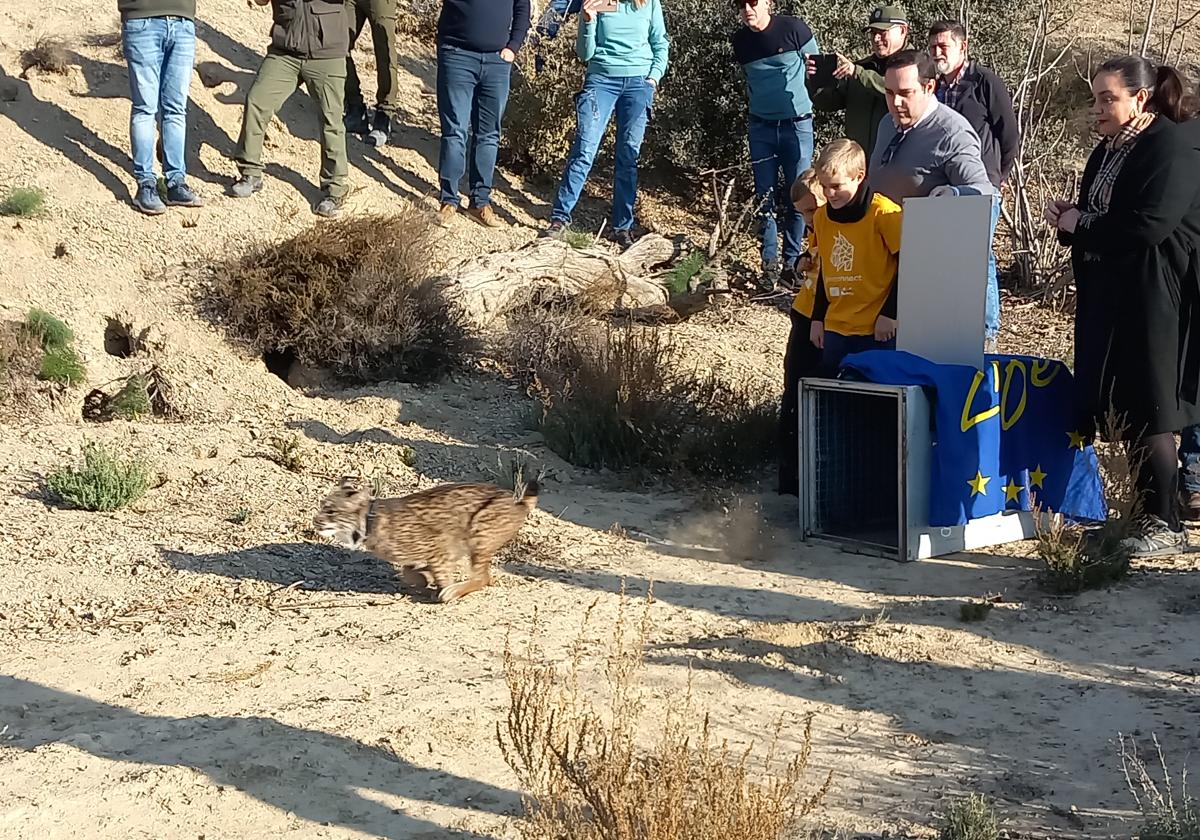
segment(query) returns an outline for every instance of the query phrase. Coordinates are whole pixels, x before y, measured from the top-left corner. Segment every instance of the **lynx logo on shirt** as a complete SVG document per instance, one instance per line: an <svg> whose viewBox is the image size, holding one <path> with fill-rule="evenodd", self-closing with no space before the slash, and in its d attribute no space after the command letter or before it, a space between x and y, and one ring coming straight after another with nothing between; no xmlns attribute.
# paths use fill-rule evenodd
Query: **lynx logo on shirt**
<svg viewBox="0 0 1200 840"><path fill-rule="evenodd" d="M830 255L830 261L833 267L841 272L850 272L854 266L855 250L854 246L839 230L836 234Z"/></svg>

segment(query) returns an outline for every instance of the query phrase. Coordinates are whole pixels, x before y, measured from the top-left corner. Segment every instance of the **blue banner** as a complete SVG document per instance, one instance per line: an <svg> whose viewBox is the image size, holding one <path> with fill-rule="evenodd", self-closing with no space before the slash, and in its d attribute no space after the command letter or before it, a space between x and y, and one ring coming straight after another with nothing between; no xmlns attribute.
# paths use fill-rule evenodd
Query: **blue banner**
<svg viewBox="0 0 1200 840"><path fill-rule="evenodd" d="M951 526L1007 510L1030 510L1035 499L1041 506L1081 521L1104 521L1107 511L1096 453L1074 427L1073 379L1069 370L1061 361L1026 356L987 355L983 371L969 366L938 364L904 351L869 351L847 356L842 365L870 383L924 386L933 406L936 438L930 482L930 526Z"/></svg>

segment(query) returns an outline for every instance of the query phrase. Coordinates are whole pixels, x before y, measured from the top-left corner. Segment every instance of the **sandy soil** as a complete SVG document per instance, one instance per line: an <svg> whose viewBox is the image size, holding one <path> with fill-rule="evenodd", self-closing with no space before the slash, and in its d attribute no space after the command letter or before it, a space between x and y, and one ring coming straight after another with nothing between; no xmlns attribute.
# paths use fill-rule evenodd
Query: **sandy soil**
<svg viewBox="0 0 1200 840"><path fill-rule="evenodd" d="M637 594L655 581L648 683L660 701L694 678L694 692L736 744L762 736L778 713L817 712L815 765L837 775L822 817L829 825L923 836L950 796L976 789L996 797L1013 837L1129 837L1130 806L1114 742L1119 732L1159 735L1176 767L1200 745L1200 578L1196 561L1142 564L1131 579L1107 591L1059 600L1039 592L1027 546L906 565L800 546L791 507L752 485L693 495L571 467L545 449L516 387L484 371L428 389L391 385L310 396L291 389L196 314L194 268L247 242L279 237L310 224L317 156L313 107L301 94L289 101L271 138L268 189L246 202L224 198L242 99L265 39L265 15L237 0L206 0L197 63L214 87L194 81L191 127L205 209L148 220L129 208L126 75L115 49L87 39L116 31L114 4L91 0L0 7L0 66L17 84L17 99L0 103L0 188L42 186L53 202L44 219L0 222L0 317L18 317L33 304L55 311L75 327L95 385L145 364L104 353L104 317L124 310L165 337L156 359L179 385L184 421L84 425L75 395L44 425L0 425L0 837L10 838L514 838L521 800L493 735L507 703L500 658L507 632L520 639L537 608L552 652L573 641L585 608L596 600L601 627L615 615L622 580ZM393 574L374 560L310 542L307 523L333 477L361 469L398 493L452 479L487 479L511 453L524 453L549 469L542 505L484 593L441 607L399 596ZM384 209L400 198L421 200L433 189L435 156L429 51L410 45L404 63L407 124L396 145L378 152L353 143L353 212ZM39 478L97 438L151 458L163 482L130 510L105 515L57 510L42 499ZM786 336L787 318L776 308L742 301L678 328L701 365L774 384ZM497 198L513 226L491 233L463 220L447 234L446 254L506 248L533 236L548 196L505 174ZM47 33L69 38L79 65L69 76L19 78L19 53ZM1063 333L1039 309L1011 307L1008 346L1061 348ZM292 474L264 457L271 435L300 434L308 466ZM959 604L992 593L1003 598L984 623L960 624Z"/></svg>

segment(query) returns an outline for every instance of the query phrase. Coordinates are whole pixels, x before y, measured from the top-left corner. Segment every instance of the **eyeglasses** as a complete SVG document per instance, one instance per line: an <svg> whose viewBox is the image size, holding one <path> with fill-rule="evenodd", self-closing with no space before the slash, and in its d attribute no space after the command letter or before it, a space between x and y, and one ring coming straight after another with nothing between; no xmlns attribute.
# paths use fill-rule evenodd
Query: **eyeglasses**
<svg viewBox="0 0 1200 840"><path fill-rule="evenodd" d="M757 7L759 0L734 0L735 8L752 7Z"/></svg>

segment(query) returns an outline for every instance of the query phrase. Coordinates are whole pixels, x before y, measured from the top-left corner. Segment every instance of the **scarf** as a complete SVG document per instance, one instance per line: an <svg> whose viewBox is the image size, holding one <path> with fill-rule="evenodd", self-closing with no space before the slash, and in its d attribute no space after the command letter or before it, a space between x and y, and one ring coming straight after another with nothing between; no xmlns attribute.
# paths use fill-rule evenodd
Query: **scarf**
<svg viewBox="0 0 1200 840"><path fill-rule="evenodd" d="M1153 123L1156 115L1148 113L1134 118L1122 128L1118 134L1105 141L1105 151L1100 168L1089 190L1087 198L1087 211L1081 214L1080 223L1087 227L1096 218L1104 215L1108 210L1114 185L1129 154L1135 146L1142 132Z"/></svg>

